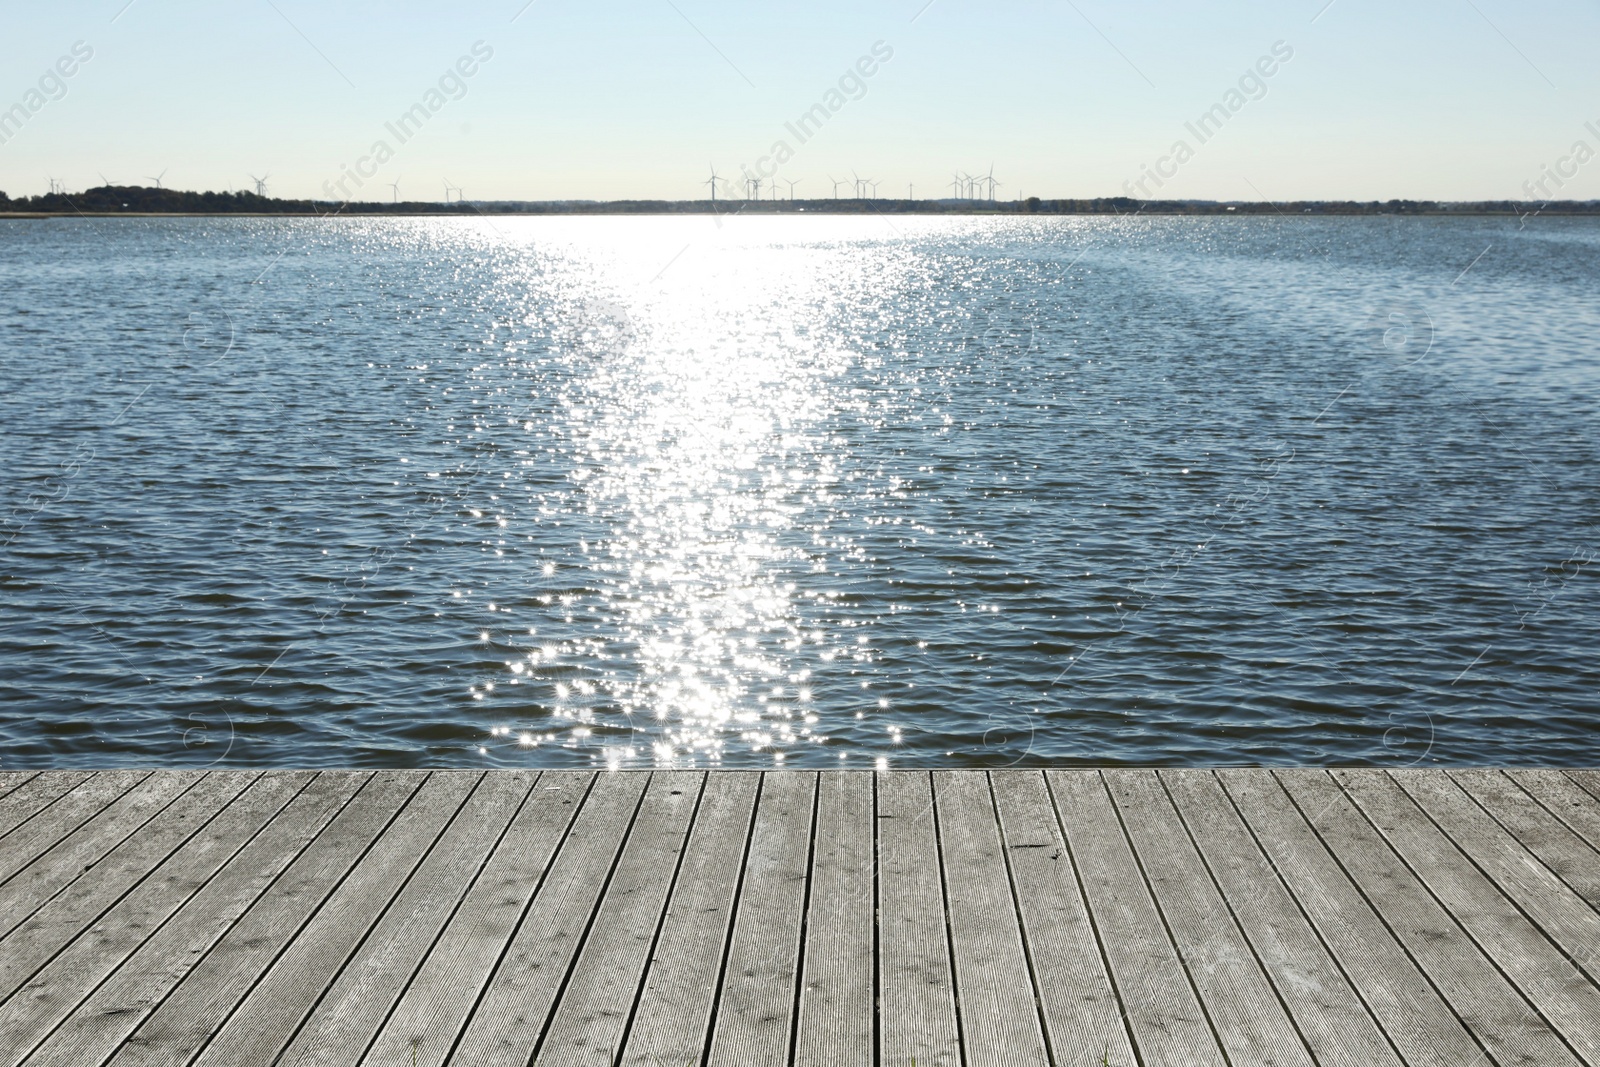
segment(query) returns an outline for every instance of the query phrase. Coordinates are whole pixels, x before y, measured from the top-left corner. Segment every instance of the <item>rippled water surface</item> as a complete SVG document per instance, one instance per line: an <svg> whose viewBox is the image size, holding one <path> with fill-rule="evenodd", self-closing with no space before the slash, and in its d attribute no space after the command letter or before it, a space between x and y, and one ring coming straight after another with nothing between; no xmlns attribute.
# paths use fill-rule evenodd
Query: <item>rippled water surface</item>
<svg viewBox="0 0 1600 1067"><path fill-rule="evenodd" d="M0 519L0 767L69 764L900 766L1032 763L1600 763L1600 469L1600 220L1461 219L707 218L431 220L85 220L0 223Z"/></svg>

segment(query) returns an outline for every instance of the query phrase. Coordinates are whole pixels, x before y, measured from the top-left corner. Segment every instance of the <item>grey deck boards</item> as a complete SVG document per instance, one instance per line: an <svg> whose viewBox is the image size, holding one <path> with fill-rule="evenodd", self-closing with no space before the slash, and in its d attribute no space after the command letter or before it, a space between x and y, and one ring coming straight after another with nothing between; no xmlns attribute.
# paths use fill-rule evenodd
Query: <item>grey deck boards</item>
<svg viewBox="0 0 1600 1067"><path fill-rule="evenodd" d="M704 773L667 772L653 775L630 834L581 951L535 1057L548 1063L609 1065L615 1062L667 899L672 888L704 780Z"/></svg>
<svg viewBox="0 0 1600 1067"><path fill-rule="evenodd" d="M0 797L0 839L8 838L18 827L27 823L35 814L49 806L90 778L93 772L67 771L53 771L30 777L20 777L5 795ZM60 828L66 827L69 821L60 812L49 820L50 825Z"/></svg>
<svg viewBox="0 0 1600 1067"><path fill-rule="evenodd" d="M1227 771L1217 775L1255 841L1316 933L1406 1064L1446 1067L1478 1061L1481 1048L1348 874L1345 867L1295 805L1277 778L1257 772ZM1310 810L1314 819L1326 812L1326 805Z"/></svg>
<svg viewBox="0 0 1600 1067"><path fill-rule="evenodd" d="M709 1060L712 1067L788 1067L800 957L816 803L817 779L816 773L783 772L766 774L747 858L745 884L736 910L735 925L722 983Z"/></svg>
<svg viewBox="0 0 1600 1067"><path fill-rule="evenodd" d="M579 951L639 811L647 783L645 775L605 775L595 782L522 920L504 946L496 969L447 1062L481 1065L526 1065L531 1061L558 1001L571 963Z"/></svg>
<svg viewBox="0 0 1600 1067"><path fill-rule="evenodd" d="M549 772L543 774L443 935L434 943L427 961L409 983L405 993L363 1062L376 1065L410 1062L435 1067L444 1063L528 904L549 869L549 861L565 835L594 778L589 773Z"/></svg>
<svg viewBox="0 0 1600 1067"><path fill-rule="evenodd" d="M322 998L328 982L360 965L360 949L367 941L367 935L388 918L390 906L438 842L475 789L481 776L459 772L436 772L430 775L389 829L376 842L308 924L301 936L291 943L195 1062L225 1067L252 1062L274 1062Z"/></svg>
<svg viewBox="0 0 1600 1067"><path fill-rule="evenodd" d="M1133 1051L1101 950L1041 771L1005 771L991 776L1024 937L1033 965L1044 1024L1056 1064L1082 1060L1083 1050L1098 1051L1105 1062L1134 1063Z"/></svg>
<svg viewBox="0 0 1600 1067"><path fill-rule="evenodd" d="M1271 983L1213 881L1154 770L1118 770L1105 773L1124 826L1133 839L1145 877L1162 912L1168 932L1177 945L1218 1036L1232 1063L1269 1063L1292 1067L1308 1067L1313 1062Z"/></svg>
<svg viewBox="0 0 1600 1067"><path fill-rule="evenodd" d="M1197 770L1166 772L1161 776L1223 897L1291 1015L1315 1062L1331 1067L1377 1067L1401 1062L1354 989L1260 849L1214 774Z"/></svg>
<svg viewBox="0 0 1600 1067"><path fill-rule="evenodd" d="M530 792L537 775L526 772L513 772L484 778L438 843L326 992L314 1012L282 1057L285 1063L301 1065L349 1065L357 1061L404 990L406 984L479 871L486 865L497 841Z"/></svg>
<svg viewBox="0 0 1600 1067"><path fill-rule="evenodd" d="M1212 1026L1201 1005L1180 950L1170 938L1101 775L1091 771L1055 771L1048 774L1072 857L1105 951L1134 1043L1143 1063L1157 1067L1220 1067L1225 1061Z"/></svg>
<svg viewBox="0 0 1600 1067"><path fill-rule="evenodd" d="M1291 771L1278 777L1401 943L1489 1054L1504 1062L1552 1064L1577 1062L1559 1037L1463 927L1463 917L1453 914L1429 889L1413 868L1421 849L1402 857L1386 839L1384 828L1400 838L1403 847L1421 833L1423 818L1414 811L1408 819L1387 811L1376 817L1382 828L1370 821L1379 805L1358 806L1331 775L1318 771ZM1383 783L1368 779L1358 783L1378 793ZM1467 864L1449 873L1464 874Z"/></svg>
<svg viewBox="0 0 1600 1067"><path fill-rule="evenodd" d="M732 914L742 882L738 874L748 839L761 776L746 771L711 775L705 785L694 826L637 1004L622 1063L629 1067L652 1067L660 1063L699 1063L715 1001Z"/></svg>
<svg viewBox="0 0 1600 1067"><path fill-rule="evenodd" d="M1171 771L689 772L0 771L0 1065L378 1064L705 1067L717 1064L1063 1067L1070 1065L1600 1065L1600 775L1585 770L1194 770Z"/></svg>
<svg viewBox="0 0 1600 1067"><path fill-rule="evenodd" d="M370 777L364 773L339 772L320 775L317 784L337 794L355 794L316 838L193 969L119 1049L111 1062L117 1067L188 1064L216 1034L220 1025L307 921L420 785L419 776L389 771Z"/></svg>
<svg viewBox="0 0 1600 1067"><path fill-rule="evenodd" d="M42 973L49 975L62 960L79 955L80 965L100 967L113 949L133 944L129 931L149 935L74 1012L71 997L77 984L58 974L61 1006L70 1013L28 1061L85 1066L102 1062L257 896L289 860L317 836L328 814L343 798L326 796L310 771L272 771L258 779L200 835L196 835L163 866L169 871L147 880L125 898L95 929L104 933L79 954L80 940ZM135 900L139 906L125 915L122 908Z"/></svg>
<svg viewBox="0 0 1600 1067"><path fill-rule="evenodd" d="M877 831L878 865L879 998L878 1029L880 1048L888 1051L884 1062L911 1061L931 1067L953 1067L961 1063L950 950L933 807L930 774L898 773L877 779L878 810Z"/></svg>
<svg viewBox="0 0 1600 1067"><path fill-rule="evenodd" d="M966 1063L974 1067L991 1067L1012 1062L1045 1063L1043 1036L1035 1007L1037 992L1028 967L987 775L947 771L934 772L935 809L946 885L946 902L955 966L955 982Z"/></svg>
<svg viewBox="0 0 1600 1067"><path fill-rule="evenodd" d="M794 1060L798 1066L845 1067L872 1062L874 948L872 878L873 825L872 784L868 775L833 774L820 777L816 833Z"/></svg>

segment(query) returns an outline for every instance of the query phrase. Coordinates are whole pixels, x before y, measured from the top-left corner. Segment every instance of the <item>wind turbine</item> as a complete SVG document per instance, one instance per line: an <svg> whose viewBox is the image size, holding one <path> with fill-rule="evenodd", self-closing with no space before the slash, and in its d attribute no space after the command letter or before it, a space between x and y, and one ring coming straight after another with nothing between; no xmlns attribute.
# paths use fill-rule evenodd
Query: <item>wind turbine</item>
<svg viewBox="0 0 1600 1067"><path fill-rule="evenodd" d="M914 200L914 183L908 183L908 200Z"/></svg>
<svg viewBox="0 0 1600 1067"><path fill-rule="evenodd" d="M251 174L249 175L256 187L256 195L262 197L266 197L267 180L271 174L264 175L260 177Z"/></svg>
<svg viewBox="0 0 1600 1067"><path fill-rule="evenodd" d="M388 183L392 191L393 199L393 203L398 204L398 179L392 183Z"/></svg>
<svg viewBox="0 0 1600 1067"><path fill-rule="evenodd" d="M443 181L445 192L445 203L450 204L450 195L453 190L452 186L448 179L444 179Z"/></svg>
<svg viewBox="0 0 1600 1067"><path fill-rule="evenodd" d="M838 187L842 184L847 184L847 183L834 179L829 175L829 181L831 182L833 191L833 197L836 201L838 198Z"/></svg>
<svg viewBox="0 0 1600 1067"><path fill-rule="evenodd" d="M994 193L995 189L998 184L993 177L993 164L992 161L987 176L982 180L988 184L988 199L992 201L995 199Z"/></svg>
<svg viewBox="0 0 1600 1067"><path fill-rule="evenodd" d="M877 199L877 186L882 183L879 180L867 179L866 182L871 188L871 199Z"/></svg>
<svg viewBox="0 0 1600 1067"><path fill-rule="evenodd" d="M710 190L710 198L713 203L715 202L716 186L717 182L721 180L715 171L714 164L710 166L710 177L703 183L708 185Z"/></svg>
<svg viewBox="0 0 1600 1067"><path fill-rule="evenodd" d="M960 174L957 172L953 174L953 179L951 185L953 199L959 198L961 186L960 181Z"/></svg>
<svg viewBox="0 0 1600 1067"><path fill-rule="evenodd" d="M785 179L784 181L789 185L790 191L790 201L793 202L795 198L794 191L795 186L803 179L793 180Z"/></svg>
<svg viewBox="0 0 1600 1067"><path fill-rule="evenodd" d="M759 200L762 181L761 177L754 177L746 176L746 187L747 199L752 199Z"/></svg>
<svg viewBox="0 0 1600 1067"><path fill-rule="evenodd" d="M50 188L50 195L55 195L60 191L58 188L58 181L52 177L48 177Z"/></svg>
<svg viewBox="0 0 1600 1067"><path fill-rule="evenodd" d="M155 187L159 190L163 189L163 181L165 173L168 173L166 168L158 176L144 176L155 183Z"/></svg>
<svg viewBox="0 0 1600 1067"><path fill-rule="evenodd" d="M113 187L113 182L106 177L103 173L97 171L97 174L100 178L104 187L109 188Z"/></svg>

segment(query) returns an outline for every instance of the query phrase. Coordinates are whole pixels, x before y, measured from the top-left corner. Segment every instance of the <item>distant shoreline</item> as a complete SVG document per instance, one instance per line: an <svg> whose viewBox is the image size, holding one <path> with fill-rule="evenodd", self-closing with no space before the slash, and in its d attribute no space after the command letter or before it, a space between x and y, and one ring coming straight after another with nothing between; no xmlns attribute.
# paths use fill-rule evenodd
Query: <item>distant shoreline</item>
<svg viewBox="0 0 1600 1067"><path fill-rule="evenodd" d="M875 199L534 201L412 202L333 202L268 198L250 193L202 193L164 189L105 186L74 194L55 193L13 200L0 193L0 219L38 219L68 217L358 217L371 216L430 217L604 215L957 215L1012 216L1048 215L1169 216L1272 215L1284 217L1413 215L1420 216L1600 216L1600 201L1411 201L1346 201L1226 202L1195 200L1139 200L1123 197L1081 199L1033 198L1012 201Z"/></svg>
<svg viewBox="0 0 1600 1067"><path fill-rule="evenodd" d="M1328 217L1522 217L1527 216L1600 217L1600 204L1580 204L1572 206L1532 206L1519 210L1467 207L1422 211L1356 210L1325 209L1290 212L1286 207L1231 211L1148 207L1125 212L1049 210L1025 211L896 208L887 211L817 208L717 212L719 218L742 215L785 216L867 216L871 215L1009 217L1048 216L1151 217L1253 217L1278 215L1285 218ZM662 217L708 215L712 212L688 209L606 208L576 210L567 207L545 210L534 208L498 208L492 205L464 212L441 207L437 209L338 211L94 211L72 210L38 211L0 211L0 220L155 218L313 218L329 219L383 217L434 218L592 216Z"/></svg>

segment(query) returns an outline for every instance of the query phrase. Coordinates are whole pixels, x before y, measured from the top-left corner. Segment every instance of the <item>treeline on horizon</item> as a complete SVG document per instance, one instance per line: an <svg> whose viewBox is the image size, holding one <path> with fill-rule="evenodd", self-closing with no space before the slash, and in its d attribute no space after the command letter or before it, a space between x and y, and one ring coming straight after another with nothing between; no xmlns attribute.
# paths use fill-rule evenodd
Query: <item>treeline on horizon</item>
<svg viewBox="0 0 1600 1067"><path fill-rule="evenodd" d="M1050 199L1031 197L1020 201L872 199L734 200L509 201L437 202L334 202L263 197L251 192L197 192L136 186L101 186L75 194L55 193L12 199L0 191L0 213L47 215L164 214L221 215L319 215L630 214L788 213L802 211L861 214L1088 214L1219 215L1223 214L1424 215L1475 214L1600 214L1600 201L1554 201L1543 204L1510 200L1453 202L1400 200L1366 201L1221 202L1198 200L1137 200L1132 198Z"/></svg>

